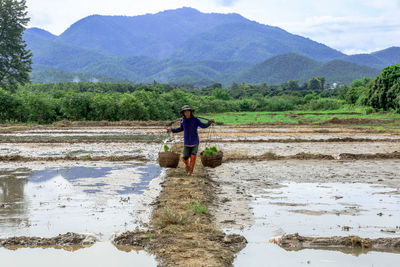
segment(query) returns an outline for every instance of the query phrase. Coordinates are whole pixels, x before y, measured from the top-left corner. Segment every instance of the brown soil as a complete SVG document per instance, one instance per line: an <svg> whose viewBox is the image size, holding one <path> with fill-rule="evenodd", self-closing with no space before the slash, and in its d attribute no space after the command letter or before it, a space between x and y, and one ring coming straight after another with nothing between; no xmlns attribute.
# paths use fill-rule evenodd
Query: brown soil
<svg viewBox="0 0 400 267"><path fill-rule="evenodd" d="M359 142L365 142L369 143L374 142L391 142L395 143L400 142L400 139L383 138L381 139L358 138L357 138L344 137L342 138L316 139L266 139L250 140L246 139L232 140L218 140L217 143L331 143L344 142L348 143ZM215 143L215 140L207 140L202 139L205 140L202 142L210 142L214 141Z"/></svg>
<svg viewBox="0 0 400 267"><path fill-rule="evenodd" d="M279 238L275 238L271 241L288 250L315 249L330 249L353 248L365 250L364 252L373 251L386 251L390 250L400 252L400 237L392 238L376 238L378 239L363 238L356 236L351 236L341 237L337 236L331 237L307 237L301 236L297 234L291 234L285 235Z"/></svg>
<svg viewBox="0 0 400 267"><path fill-rule="evenodd" d="M227 154L223 161L225 162L238 161L254 161L275 160L287 160L291 159L302 160L332 160L336 159L333 156L329 155L319 154L303 153L299 153L295 155L291 155L287 156L275 155L277 154L270 152L268 152L262 155L256 156L237 154L235 153Z"/></svg>
<svg viewBox="0 0 400 267"><path fill-rule="evenodd" d="M314 113L310 112L312 113L298 113L293 115L301 115L299 116L306 115L364 115L361 113L353 112L349 112L333 113Z"/></svg>
<svg viewBox="0 0 400 267"><path fill-rule="evenodd" d="M276 160L336 160L333 156L329 155L321 154L303 153L299 153L295 155L281 156L271 152L266 153L258 156L238 154L239 153L227 153L222 162L242 161L253 161ZM362 154L343 153L339 155L339 160L365 160L388 159L400 159L400 152L394 151L396 152L388 153Z"/></svg>
<svg viewBox="0 0 400 267"><path fill-rule="evenodd" d="M156 255L162 266L228 266L232 264L235 254L245 247L247 242L245 238L239 235L227 235L216 227L213 217L206 207L213 203L217 184L210 180L205 169L197 163L194 176L186 176L182 166L175 170L169 170L160 195L157 200L155 209L152 215L150 230L146 232L126 232L114 239L114 243L119 246L136 246L141 247ZM202 211L194 209L195 205L203 205Z"/></svg>
<svg viewBox="0 0 400 267"><path fill-rule="evenodd" d="M340 119L336 117L333 117L321 123L319 123L323 125L326 124L346 124L350 125L359 124L375 124L379 125L380 124L384 124L394 122L391 120L371 119L365 118L346 118Z"/></svg>
<svg viewBox="0 0 400 267"><path fill-rule="evenodd" d="M131 143L133 142L138 143L162 143L162 140L130 140L128 139L124 140L120 140L118 139L114 140L111 138L106 140L100 139L102 138L94 139L78 139L74 140L50 139L46 140L29 138L30 139L21 139L17 140L13 139L7 140L0 140L0 143L24 143L31 144L29 143L48 144L56 144L60 143L71 144L76 144L85 143L89 144L102 143Z"/></svg>
<svg viewBox="0 0 400 267"><path fill-rule="evenodd" d="M159 126L166 126L166 124L170 122L168 121L119 121L115 122L105 121L73 121L61 120L63 121L56 122L50 125L53 127L87 127L108 126Z"/></svg>
<svg viewBox="0 0 400 267"><path fill-rule="evenodd" d="M356 138L345 137L341 138L315 139L263 139L251 140L247 139L232 140L228 140L202 139L202 142L207 143L274 143L326 143L347 142L345 143L362 142L370 143L377 142L386 142L399 143L400 139L388 138L375 139L363 138ZM55 144L62 143L69 144L86 143L88 144L99 143L163 143L163 140L135 140L125 139L127 140L114 139L111 137L106 140L100 138L92 139L69 139L71 140L55 139L57 138L44 140L39 138L14 139L2 140L0 138L0 143L5 143L9 144L18 143L24 143L29 144L33 143L42 144Z"/></svg>
<svg viewBox="0 0 400 267"><path fill-rule="evenodd" d="M26 236L18 237L12 237L4 239L0 239L0 247L4 247L10 249L15 249L28 247L33 248L41 247L46 248L50 247L57 248L61 248L66 250L73 251L77 250L81 248L88 247L92 245L96 242L95 239L88 239L88 235L72 233L68 232L68 233L61 235L61 234L56 237L49 238L31 237L24 237Z"/></svg>
<svg viewBox="0 0 400 267"><path fill-rule="evenodd" d="M134 160L147 161L146 157L140 156L94 156L72 157L68 156L62 157L29 157L18 155L3 155L1 156L0 157L0 162L14 162L18 161L22 162L43 161L111 161L115 162L120 161L129 161Z"/></svg>
<svg viewBox="0 0 400 267"><path fill-rule="evenodd" d="M291 159L306 160L334 160L334 157L330 155L317 154L305 153L298 153L298 154L291 156L284 157L287 159Z"/></svg>
<svg viewBox="0 0 400 267"><path fill-rule="evenodd" d="M359 154L343 153L339 155L339 158L342 160L359 160L378 159L400 159L400 152L394 151L396 152L389 153L385 153L367 154Z"/></svg>

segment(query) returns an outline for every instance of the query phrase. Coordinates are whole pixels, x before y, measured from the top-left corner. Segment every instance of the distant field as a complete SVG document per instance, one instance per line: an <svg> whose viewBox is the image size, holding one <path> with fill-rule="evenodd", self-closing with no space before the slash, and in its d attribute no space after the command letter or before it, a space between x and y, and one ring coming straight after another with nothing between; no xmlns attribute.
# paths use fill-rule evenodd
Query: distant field
<svg viewBox="0 0 400 267"><path fill-rule="evenodd" d="M317 124L315 125L326 122L332 122L332 124L346 124L352 127L367 128L382 130L393 130L400 131L400 114L387 112L379 112L366 114L366 110L362 108L356 108L354 109L345 109L324 111L311 111L307 110L299 111L271 112L233 112L214 114L205 114L201 116L215 119L217 124L231 125L244 124Z"/></svg>

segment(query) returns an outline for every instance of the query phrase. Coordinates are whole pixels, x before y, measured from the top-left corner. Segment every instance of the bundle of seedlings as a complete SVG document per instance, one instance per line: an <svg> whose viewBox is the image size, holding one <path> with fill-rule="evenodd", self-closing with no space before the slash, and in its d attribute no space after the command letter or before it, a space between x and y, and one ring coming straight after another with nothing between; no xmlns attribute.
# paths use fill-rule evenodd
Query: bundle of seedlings
<svg viewBox="0 0 400 267"><path fill-rule="evenodd" d="M203 166L208 167L214 168L221 165L222 163L223 156L223 152L217 149L216 145L210 147L206 147L204 151L200 153L201 157L201 161L203 165Z"/></svg>

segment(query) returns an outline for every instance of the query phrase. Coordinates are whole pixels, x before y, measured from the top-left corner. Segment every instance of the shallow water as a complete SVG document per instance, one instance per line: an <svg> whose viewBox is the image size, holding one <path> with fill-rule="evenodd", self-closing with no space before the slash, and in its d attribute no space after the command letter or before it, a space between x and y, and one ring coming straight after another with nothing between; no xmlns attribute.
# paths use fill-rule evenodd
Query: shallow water
<svg viewBox="0 0 400 267"><path fill-rule="evenodd" d="M74 252L70 252L65 250L52 248L46 249L37 248L35 249L26 248L20 249L14 251L0 248L0 252L1 266L8 267L10 266L15 267L37 266L44 267L55 267L87 266L106 267L112 266L127 267L138 266L142 267L153 266L157 265L156 261L153 256L150 255L143 251L133 251L127 252L119 250L110 243L108 242L100 242L89 248L81 249Z"/></svg>
<svg viewBox="0 0 400 267"><path fill-rule="evenodd" d="M312 266L399 266L400 254L379 252L370 252L366 254L360 254L360 250L347 254L338 251L316 250L287 251L274 244L268 242L271 237L282 235L286 233L296 233L307 236L338 236L357 235L370 238L385 237L399 237L400 229L395 227L400 225L400 195L389 194L394 189L378 185L365 184L313 183L287 183L281 188L266 190L264 194L257 195L255 200L252 204L252 208L256 221L254 225L241 231L226 230L229 232L236 232L245 236L249 242L246 248L240 252L235 261L234 266L299 266L303 265Z"/></svg>
<svg viewBox="0 0 400 267"><path fill-rule="evenodd" d="M54 236L68 232L87 233L95 233L103 240L108 238L113 232L131 230L140 225L142 217L148 216L150 208L141 203L143 196L154 179L160 176L162 172L160 166L153 164L148 164L143 166L117 164L113 166L104 167L94 166L86 166L47 168L41 170L21 169L4 169L0 171L0 237L21 236L21 235L47 237Z"/></svg>

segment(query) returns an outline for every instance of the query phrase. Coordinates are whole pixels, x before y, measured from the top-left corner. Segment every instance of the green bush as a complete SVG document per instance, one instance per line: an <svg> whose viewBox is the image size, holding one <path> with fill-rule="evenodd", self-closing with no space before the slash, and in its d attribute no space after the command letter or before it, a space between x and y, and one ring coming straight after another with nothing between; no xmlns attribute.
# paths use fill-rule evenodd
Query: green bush
<svg viewBox="0 0 400 267"><path fill-rule="evenodd" d="M305 109L314 110L332 110L339 109L344 104L342 101L335 99L331 99L325 98L327 99L319 99L311 100L306 106L307 108Z"/></svg>

